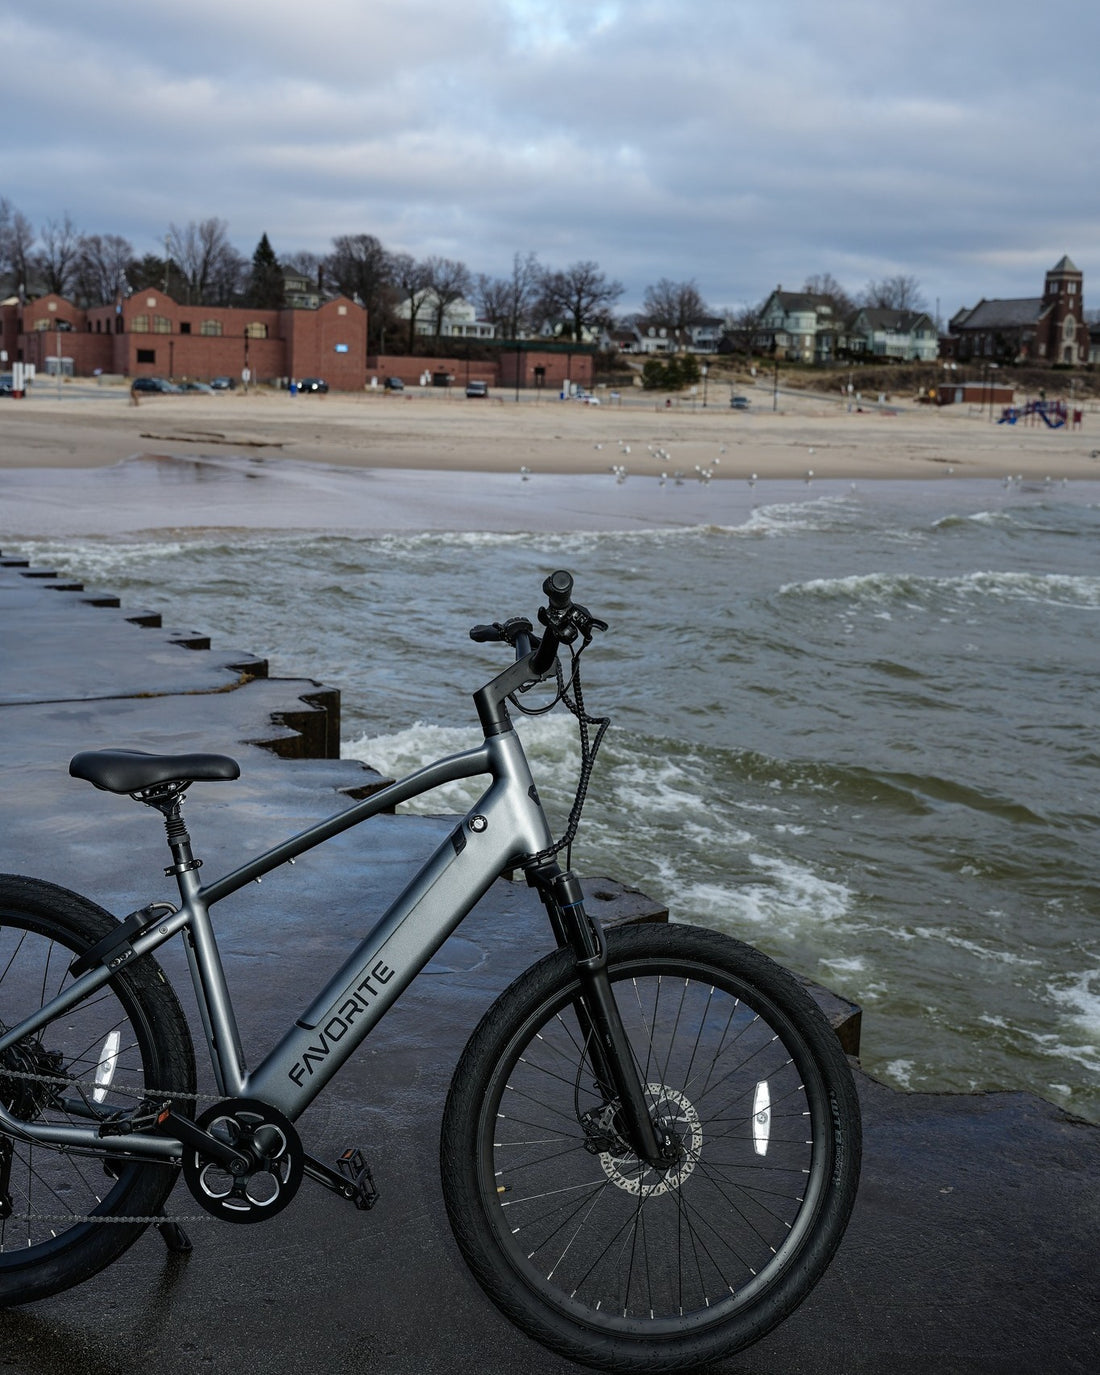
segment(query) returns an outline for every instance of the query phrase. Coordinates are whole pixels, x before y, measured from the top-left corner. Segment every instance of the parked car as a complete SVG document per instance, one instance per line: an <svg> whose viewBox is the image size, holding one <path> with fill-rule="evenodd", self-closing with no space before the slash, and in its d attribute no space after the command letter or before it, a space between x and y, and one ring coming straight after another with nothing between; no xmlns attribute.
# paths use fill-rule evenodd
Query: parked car
<svg viewBox="0 0 1100 1375"><path fill-rule="evenodd" d="M131 391L143 393L178 394L182 393L182 388L162 378L146 376L132 378Z"/></svg>
<svg viewBox="0 0 1100 1375"><path fill-rule="evenodd" d="M7 372L0 375L0 395L7 396L13 395L14 389L14 377L13 373Z"/></svg>
<svg viewBox="0 0 1100 1375"><path fill-rule="evenodd" d="M214 390L213 385L198 381L187 381L182 386L182 390L186 393L194 393L213 394Z"/></svg>
<svg viewBox="0 0 1100 1375"><path fill-rule="evenodd" d="M404 390L404 383L401 378L393 377L389 377L385 379L384 386L384 390L399 392Z"/></svg>
<svg viewBox="0 0 1100 1375"><path fill-rule="evenodd" d="M300 380L297 385L299 392L310 393L327 393L329 389L327 382L321 378L311 377L307 377Z"/></svg>
<svg viewBox="0 0 1100 1375"><path fill-rule="evenodd" d="M235 382L233 378L226 376L212 378L210 386L214 391L227 390L232 390L235 386Z"/></svg>
<svg viewBox="0 0 1100 1375"><path fill-rule="evenodd" d="M471 398L481 398L488 397L489 393L488 386L485 381L471 380L466 384L465 393L466 397Z"/></svg>
<svg viewBox="0 0 1100 1375"><path fill-rule="evenodd" d="M750 401L746 396L736 395L731 397L730 405L732 409L743 410L748 410L750 407Z"/></svg>

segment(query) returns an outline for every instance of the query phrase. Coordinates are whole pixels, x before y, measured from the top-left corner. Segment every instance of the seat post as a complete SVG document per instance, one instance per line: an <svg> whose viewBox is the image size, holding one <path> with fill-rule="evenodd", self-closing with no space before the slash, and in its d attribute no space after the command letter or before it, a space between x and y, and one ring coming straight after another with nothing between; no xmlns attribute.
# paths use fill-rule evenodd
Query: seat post
<svg viewBox="0 0 1100 1375"><path fill-rule="evenodd" d="M134 795L141 801L159 811L163 816L167 840L174 862L164 870L166 876L175 876L183 889L183 876L201 867L202 860L193 856L191 839L182 815L183 798L189 782L173 782L152 787Z"/></svg>

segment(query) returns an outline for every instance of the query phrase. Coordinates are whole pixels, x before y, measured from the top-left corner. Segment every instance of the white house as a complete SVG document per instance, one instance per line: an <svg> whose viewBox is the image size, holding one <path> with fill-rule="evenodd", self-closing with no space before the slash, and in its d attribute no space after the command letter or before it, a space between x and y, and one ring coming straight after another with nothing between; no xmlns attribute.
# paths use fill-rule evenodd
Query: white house
<svg viewBox="0 0 1100 1375"><path fill-rule="evenodd" d="M764 304L754 340L755 347L792 361L815 362L827 361L835 355L837 322L831 301L827 297L805 292L785 292L778 286Z"/></svg>
<svg viewBox="0 0 1100 1375"><path fill-rule="evenodd" d="M849 355L919 361L934 361L938 355L938 334L933 320L925 312L903 311L886 308L863 307L848 321L845 329Z"/></svg>
<svg viewBox="0 0 1100 1375"><path fill-rule="evenodd" d="M478 318L476 308L463 298L458 298L445 306L439 332L440 338L476 339L481 340L495 338L495 327L492 322ZM439 305L439 297L428 288L417 296L415 331L417 335L434 337L436 332L436 321ZM394 314L397 318L408 321L413 311L413 298L409 298L394 307Z"/></svg>
<svg viewBox="0 0 1100 1375"><path fill-rule="evenodd" d="M699 320L690 322L682 329L642 319L604 331L601 336L601 348L616 348L623 353L652 356L663 356L685 351L705 354L716 353L724 330L724 320L720 317L706 317Z"/></svg>

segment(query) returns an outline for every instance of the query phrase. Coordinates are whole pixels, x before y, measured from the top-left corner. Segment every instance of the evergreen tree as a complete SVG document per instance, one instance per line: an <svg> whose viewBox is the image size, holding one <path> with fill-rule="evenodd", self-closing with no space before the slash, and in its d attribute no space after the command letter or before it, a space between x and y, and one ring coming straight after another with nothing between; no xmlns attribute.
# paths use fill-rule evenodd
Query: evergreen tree
<svg viewBox="0 0 1100 1375"><path fill-rule="evenodd" d="M284 283L281 267L265 232L262 236L253 255L247 297L247 304L258 309L280 309L284 304Z"/></svg>

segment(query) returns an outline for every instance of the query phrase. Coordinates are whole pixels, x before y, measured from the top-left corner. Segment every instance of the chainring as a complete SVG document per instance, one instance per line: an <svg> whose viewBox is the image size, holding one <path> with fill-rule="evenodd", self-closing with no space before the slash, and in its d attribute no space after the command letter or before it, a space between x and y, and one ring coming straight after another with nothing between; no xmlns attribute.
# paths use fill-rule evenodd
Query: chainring
<svg viewBox="0 0 1100 1375"><path fill-rule="evenodd" d="M198 1127L252 1160L251 1168L237 1176L222 1162L190 1145L185 1146L182 1162L183 1175L189 1189L200 1206L218 1219L237 1224L262 1222L282 1211L294 1198L304 1175L304 1152L295 1127L280 1111L258 1100L239 1098L216 1103L195 1120Z"/></svg>

